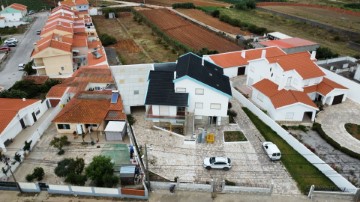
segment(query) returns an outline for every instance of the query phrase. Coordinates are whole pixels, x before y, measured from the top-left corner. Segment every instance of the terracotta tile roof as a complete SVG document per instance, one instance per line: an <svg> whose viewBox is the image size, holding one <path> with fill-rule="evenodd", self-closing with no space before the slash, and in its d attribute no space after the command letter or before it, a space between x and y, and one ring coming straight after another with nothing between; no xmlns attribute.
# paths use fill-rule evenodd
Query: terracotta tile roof
<svg viewBox="0 0 360 202"><path fill-rule="evenodd" d="M64 41L60 41L53 39L48 39L48 40L40 44L36 45L35 49L33 51L31 57L34 57L35 55L48 48L52 48L64 51L68 53L71 53L71 43L68 43Z"/></svg>
<svg viewBox="0 0 360 202"><path fill-rule="evenodd" d="M267 48L262 48L246 50L218 54L209 56L213 61L213 62L219 66L224 68L233 67L244 66L248 64L248 61L261 58L262 50L266 50L266 57L272 57L281 55L285 55L286 53L279 48L277 47L269 47ZM245 54L245 58L241 56L242 52L246 53Z"/></svg>
<svg viewBox="0 0 360 202"><path fill-rule="evenodd" d="M73 28L74 33L85 33L85 27L81 27L83 28Z"/></svg>
<svg viewBox="0 0 360 202"><path fill-rule="evenodd" d="M278 63L284 71L287 71L294 70L299 73L299 74L303 79L307 79L325 76L324 72L310 59L310 53L306 52L301 52L299 53L289 54L281 56L277 56L268 58L266 59L271 63Z"/></svg>
<svg viewBox="0 0 360 202"><path fill-rule="evenodd" d="M74 13L74 11L70 9L72 8L67 5L61 5L56 7L53 9L52 9L51 13L54 13L59 10L64 10Z"/></svg>
<svg viewBox="0 0 360 202"><path fill-rule="evenodd" d="M93 53L93 51L88 53L88 58L87 56L88 62L88 66L101 65L106 65L107 63L107 59L106 54L103 48L99 48L101 49L97 49L98 54L99 54L102 56L98 58L97 59Z"/></svg>
<svg viewBox="0 0 360 202"><path fill-rule="evenodd" d="M299 38L286 38L288 39L273 40L258 42L261 44L267 47L272 46L276 46L283 49L290 48L300 47L305 46L318 45L317 43L307 40Z"/></svg>
<svg viewBox="0 0 360 202"><path fill-rule="evenodd" d="M33 80L34 82L34 84L40 85L45 83L49 78L48 76L35 76L31 75L29 76L25 76L24 75L23 80Z"/></svg>
<svg viewBox="0 0 360 202"><path fill-rule="evenodd" d="M109 111L105 118L106 121L124 120L126 120L126 114L125 114L121 111L111 111L113 110Z"/></svg>
<svg viewBox="0 0 360 202"><path fill-rule="evenodd" d="M88 43L87 45L87 37L85 36L75 34L73 40L72 47L87 47Z"/></svg>
<svg viewBox="0 0 360 202"><path fill-rule="evenodd" d="M46 96L48 98L61 98L64 94L65 93L67 88L68 88L67 86L62 84L58 84L58 85L53 86L49 91Z"/></svg>
<svg viewBox="0 0 360 202"><path fill-rule="evenodd" d="M316 105L315 104L306 93L299 91L289 90L281 89L283 90L278 90L278 85L267 79L264 79L254 84L253 87L262 93L270 99L275 109L297 103L302 103L311 107L318 109Z"/></svg>
<svg viewBox="0 0 360 202"><path fill-rule="evenodd" d="M99 83L114 83L114 82L110 69L100 68L80 68L73 74L73 78L74 77L82 78L90 82Z"/></svg>
<svg viewBox="0 0 360 202"><path fill-rule="evenodd" d="M74 22L76 18L75 18L71 15L66 13L62 14L60 13L56 13L58 14L55 14L49 17L46 23L46 25L50 24L54 22L65 22L69 23Z"/></svg>
<svg viewBox="0 0 360 202"><path fill-rule="evenodd" d="M21 99L4 98L0 98L0 133L3 131L20 110L26 107L39 101L41 101L38 99L27 99L24 101Z"/></svg>
<svg viewBox="0 0 360 202"><path fill-rule="evenodd" d="M93 49L102 47L102 44L100 40L92 40L94 41L89 41L88 43L88 47L89 49Z"/></svg>
<svg viewBox="0 0 360 202"><path fill-rule="evenodd" d="M66 5L70 6L83 5L88 4L90 3L86 0L75 0L75 4L73 0L63 0L65 1L61 1L61 5Z"/></svg>
<svg viewBox="0 0 360 202"><path fill-rule="evenodd" d="M90 66L85 66L81 68L103 68L108 69L109 67L109 65L105 64L106 65L102 65Z"/></svg>
<svg viewBox="0 0 360 202"><path fill-rule="evenodd" d="M23 11L27 10L27 6L21 4L15 3L12 4L8 7L10 7L14 9Z"/></svg>
<svg viewBox="0 0 360 202"><path fill-rule="evenodd" d="M304 92L307 93L317 92L325 96L333 90L336 89L349 89L345 87L325 77L324 77L322 81L317 85L310 86L306 87L304 87Z"/></svg>

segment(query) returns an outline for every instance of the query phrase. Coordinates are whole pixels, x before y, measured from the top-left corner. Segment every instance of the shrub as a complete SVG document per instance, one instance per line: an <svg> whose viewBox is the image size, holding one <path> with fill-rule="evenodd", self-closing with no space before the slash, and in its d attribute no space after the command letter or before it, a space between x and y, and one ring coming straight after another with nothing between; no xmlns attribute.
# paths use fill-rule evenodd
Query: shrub
<svg viewBox="0 0 360 202"><path fill-rule="evenodd" d="M26 174L26 181L28 182L32 182L34 178L32 174L28 174L27 176Z"/></svg>
<svg viewBox="0 0 360 202"><path fill-rule="evenodd" d="M45 170L41 167L36 167L33 172L33 174L32 174L34 178L35 178L39 181L41 181L43 178L45 174L44 171Z"/></svg>
<svg viewBox="0 0 360 202"><path fill-rule="evenodd" d="M329 48L325 47L321 47L321 45L317 50L316 58L319 59L325 59L334 58L339 56L339 54L332 52Z"/></svg>
<svg viewBox="0 0 360 202"><path fill-rule="evenodd" d="M59 149L58 155L60 155L64 154L65 151L61 148L63 148L63 146L67 146L71 144L70 143L68 140L68 137L64 135L65 136L59 137L61 138L54 137L54 139L50 142L50 146L52 146L58 149Z"/></svg>
<svg viewBox="0 0 360 202"><path fill-rule="evenodd" d="M130 114L128 115L127 116L127 120L130 126L131 125L132 126L136 121L136 119Z"/></svg>
<svg viewBox="0 0 360 202"><path fill-rule="evenodd" d="M25 141L23 149L23 151L30 151L32 140L28 142L26 141Z"/></svg>
<svg viewBox="0 0 360 202"><path fill-rule="evenodd" d="M15 161L20 162L21 162L21 155L17 153L15 153L14 157Z"/></svg>
<svg viewBox="0 0 360 202"><path fill-rule="evenodd" d="M95 156L92 161L86 169L86 176L90 178L94 182L96 186L104 187L111 187L115 186L118 182L118 177L114 176L113 167L114 165L109 157L101 156Z"/></svg>
<svg viewBox="0 0 360 202"><path fill-rule="evenodd" d="M70 183L74 185L83 186L87 180L87 176L79 174L74 173L70 173L66 176L65 181L65 182Z"/></svg>
<svg viewBox="0 0 360 202"><path fill-rule="evenodd" d="M194 9L195 7L196 6L192 3L188 2L186 3L178 3L172 4L172 8L174 9L179 8L190 9Z"/></svg>
<svg viewBox="0 0 360 202"><path fill-rule="evenodd" d="M211 12L210 11L210 15L214 17L218 18L220 14L220 11L219 10L215 10Z"/></svg>
<svg viewBox="0 0 360 202"><path fill-rule="evenodd" d="M241 1L237 1L239 2L235 4L235 9L242 10L246 10L255 9L256 7L256 2L253 0L239 0Z"/></svg>
<svg viewBox="0 0 360 202"><path fill-rule="evenodd" d="M116 38L107 34L100 34L100 36L99 36L101 43L102 41L103 46L107 46L112 45L117 43L117 42Z"/></svg>
<svg viewBox="0 0 360 202"><path fill-rule="evenodd" d="M226 179L225 180L225 185L232 186L236 186L236 183L232 181L230 181Z"/></svg>
<svg viewBox="0 0 360 202"><path fill-rule="evenodd" d="M69 174L72 173L77 174L81 174L84 168L85 164L83 159L81 158L75 158L77 159L70 158L66 158L61 161L60 161L55 169L55 174L60 177L65 177Z"/></svg>

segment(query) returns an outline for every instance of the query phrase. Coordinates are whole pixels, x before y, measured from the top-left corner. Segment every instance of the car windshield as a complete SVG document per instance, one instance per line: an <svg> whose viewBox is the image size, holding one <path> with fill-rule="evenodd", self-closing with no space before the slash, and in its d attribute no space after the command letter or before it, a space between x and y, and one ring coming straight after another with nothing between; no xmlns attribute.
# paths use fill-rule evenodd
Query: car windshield
<svg viewBox="0 0 360 202"><path fill-rule="evenodd" d="M210 160L210 162L211 164L215 162L215 157L211 157Z"/></svg>
<svg viewBox="0 0 360 202"><path fill-rule="evenodd" d="M231 161L229 157L228 160L228 164L231 164Z"/></svg>

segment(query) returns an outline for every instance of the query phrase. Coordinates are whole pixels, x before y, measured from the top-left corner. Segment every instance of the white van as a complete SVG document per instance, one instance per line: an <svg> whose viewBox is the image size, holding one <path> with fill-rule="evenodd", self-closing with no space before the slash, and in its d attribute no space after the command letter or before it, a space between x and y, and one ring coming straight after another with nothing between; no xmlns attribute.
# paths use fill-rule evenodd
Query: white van
<svg viewBox="0 0 360 202"><path fill-rule="evenodd" d="M271 160L280 160L281 156L281 153L277 146L271 142L263 142L263 144L262 145L266 153Z"/></svg>

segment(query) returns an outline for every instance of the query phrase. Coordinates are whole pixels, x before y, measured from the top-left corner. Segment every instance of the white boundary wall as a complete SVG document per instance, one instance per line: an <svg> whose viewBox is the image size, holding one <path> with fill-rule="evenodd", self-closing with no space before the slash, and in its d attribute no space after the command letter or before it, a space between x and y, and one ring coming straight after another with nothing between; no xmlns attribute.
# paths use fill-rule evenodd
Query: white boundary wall
<svg viewBox="0 0 360 202"><path fill-rule="evenodd" d="M258 108L251 102L239 92L234 88L232 86L232 93L233 97L241 103L245 107L246 107L253 113L257 116L283 139L294 149L312 164L317 168L333 182L337 186L342 190L346 192L352 192L352 193L356 192L357 188L341 175L339 174L332 168L316 155L307 148L295 138L292 136L285 130L273 120Z"/></svg>
<svg viewBox="0 0 360 202"><path fill-rule="evenodd" d="M357 83L342 76L323 68L320 69L326 74L326 77L348 88L349 90L346 97L360 104L360 84Z"/></svg>

